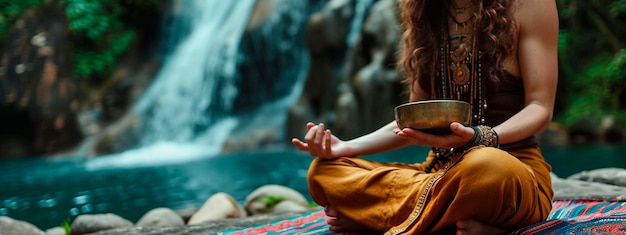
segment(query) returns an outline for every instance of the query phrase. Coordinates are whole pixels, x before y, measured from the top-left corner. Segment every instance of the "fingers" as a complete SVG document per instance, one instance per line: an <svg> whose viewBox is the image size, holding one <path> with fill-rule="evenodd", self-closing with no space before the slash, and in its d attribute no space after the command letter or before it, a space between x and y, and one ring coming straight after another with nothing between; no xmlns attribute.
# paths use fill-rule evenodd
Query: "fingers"
<svg viewBox="0 0 626 235"><path fill-rule="evenodd" d="M450 148L462 146L469 140L474 137L474 131L471 127L467 127L459 123L455 122L450 124L450 130L454 133L450 135L435 135L416 130L410 128L398 129L394 129L394 132L397 136L405 139L411 143L417 145L434 147L443 148Z"/></svg>
<svg viewBox="0 0 626 235"><path fill-rule="evenodd" d="M331 141L331 136L332 134L330 130L326 130L325 133L324 137L325 141L324 147L325 151L325 156L332 156Z"/></svg>
<svg viewBox="0 0 626 235"><path fill-rule="evenodd" d="M315 131L315 136L313 144L315 152L311 152L315 154L311 156L313 156L324 157L326 152L326 148L327 150L329 146L330 145L324 146L326 141L324 140L326 131L325 127L326 126L322 123L318 125L316 130Z"/></svg>
<svg viewBox="0 0 626 235"><path fill-rule="evenodd" d="M311 128L310 128L306 135L305 135L304 139L306 143L314 143L314 140L317 128L319 127L315 126Z"/></svg>
<svg viewBox="0 0 626 235"><path fill-rule="evenodd" d="M314 144L317 145L322 146L323 142L322 142L324 137L325 127L323 123L317 127L315 135Z"/></svg>
<svg viewBox="0 0 626 235"><path fill-rule="evenodd" d="M421 146L440 147L446 144L448 140L446 140L447 136L440 136L427 133L417 130L409 128L402 129L394 129L394 133L398 136L406 140L410 143Z"/></svg>
<svg viewBox="0 0 626 235"><path fill-rule="evenodd" d="M326 130L325 125L322 123L318 125L311 123L307 123L307 127L308 131L304 138L305 143L296 138L293 139L292 142L298 149L304 151L308 151L310 156L314 156L321 157L330 156L331 150L331 134L330 130Z"/></svg>
<svg viewBox="0 0 626 235"><path fill-rule="evenodd" d="M399 137L404 139L410 143L417 145L425 145L422 142L420 135L416 131L409 128L402 128L404 129L395 128L393 131L395 135Z"/></svg>
<svg viewBox="0 0 626 235"><path fill-rule="evenodd" d="M308 145L300 140L296 138L294 138L293 137L292 142L300 151L308 151Z"/></svg>
<svg viewBox="0 0 626 235"><path fill-rule="evenodd" d="M450 129L457 135L469 140L470 139L472 138L474 134L474 130L470 127L466 127L463 125L457 122L454 122L450 124Z"/></svg>
<svg viewBox="0 0 626 235"><path fill-rule="evenodd" d="M315 126L311 128L310 128L306 135L305 136L305 142L307 143L308 147L309 155L312 156L317 156L317 153L319 148L316 144L315 141L317 137L317 131L319 128L319 126Z"/></svg>

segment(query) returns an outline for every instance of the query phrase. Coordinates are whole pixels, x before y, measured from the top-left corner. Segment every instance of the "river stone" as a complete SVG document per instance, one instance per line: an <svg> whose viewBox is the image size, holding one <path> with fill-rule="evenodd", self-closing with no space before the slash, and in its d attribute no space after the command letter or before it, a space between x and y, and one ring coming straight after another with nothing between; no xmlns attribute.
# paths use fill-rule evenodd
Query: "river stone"
<svg viewBox="0 0 626 235"><path fill-rule="evenodd" d="M177 213L171 209L167 208L157 208L150 211L140 218L140 220L135 224L138 226L184 226L185 224L182 217Z"/></svg>
<svg viewBox="0 0 626 235"><path fill-rule="evenodd" d="M589 182L577 180L560 178L554 174L551 174L552 178L552 184L554 192L553 200L603 200L626 201L626 187L622 187L618 186L595 182Z"/></svg>
<svg viewBox="0 0 626 235"><path fill-rule="evenodd" d="M582 171L567 178L569 179L578 180L592 182L596 182L614 185L619 186L626 186L626 169L620 168L604 168L588 171Z"/></svg>
<svg viewBox="0 0 626 235"><path fill-rule="evenodd" d="M246 217L246 214L242 207L229 195L225 193L217 193L210 197L204 204L196 213L192 215L187 224L191 225L204 223L208 221L211 221L229 218L239 218Z"/></svg>
<svg viewBox="0 0 626 235"><path fill-rule="evenodd" d="M45 233L37 228L37 227L27 222L16 220L9 217L4 216L0 216L0 229L1 227L0 235L45 235Z"/></svg>
<svg viewBox="0 0 626 235"><path fill-rule="evenodd" d="M108 213L106 214L80 215L73 221L71 226L72 230L72 235L77 235L86 234L109 229L125 227L129 227L133 226L133 223L115 214Z"/></svg>
<svg viewBox="0 0 626 235"><path fill-rule="evenodd" d="M64 228L60 227L57 226L46 230L45 233L47 235L66 235L65 230Z"/></svg>
<svg viewBox="0 0 626 235"><path fill-rule="evenodd" d="M207 223L177 227L131 227L108 230L95 233L90 235L161 235L192 235L219 234L226 230L230 230L246 228L263 224L268 224L280 220L297 216L301 216L306 213L319 210L319 207L305 212L297 212L275 213L265 214L241 218L237 218L217 220Z"/></svg>
<svg viewBox="0 0 626 235"><path fill-rule="evenodd" d="M309 210L309 208L308 208L302 204L289 200L285 200L276 204L273 209L272 212L303 212Z"/></svg>
<svg viewBox="0 0 626 235"><path fill-rule="evenodd" d="M279 198L281 202L287 200L295 202L296 204L307 205L308 203L306 199L302 194L297 191L287 187L279 185L266 185L256 189L251 193L247 197L245 201L245 209L250 215L254 215L267 213L273 211L276 204L273 205L269 202L268 198L272 197Z"/></svg>

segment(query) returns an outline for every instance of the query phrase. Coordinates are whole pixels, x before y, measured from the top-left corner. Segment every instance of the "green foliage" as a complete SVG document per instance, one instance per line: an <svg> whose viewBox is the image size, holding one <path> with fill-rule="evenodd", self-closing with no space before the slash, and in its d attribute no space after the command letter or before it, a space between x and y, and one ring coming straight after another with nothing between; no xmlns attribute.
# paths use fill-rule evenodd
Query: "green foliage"
<svg viewBox="0 0 626 235"><path fill-rule="evenodd" d="M42 0L21 0L17 1L15 0L0 0L0 36L3 36L11 24L26 10L30 8L36 7L41 5Z"/></svg>
<svg viewBox="0 0 626 235"><path fill-rule="evenodd" d="M617 17L625 12L626 12L626 0L615 0L610 6L610 12L612 17Z"/></svg>
<svg viewBox="0 0 626 235"><path fill-rule="evenodd" d="M72 233L72 231L70 219L69 217L62 221L63 222L59 225L64 229L65 233L65 235L71 235Z"/></svg>
<svg viewBox="0 0 626 235"><path fill-rule="evenodd" d="M268 208L272 208L277 204L282 201L286 199L285 198L281 196L269 195L271 196L268 196L263 199Z"/></svg>
<svg viewBox="0 0 626 235"><path fill-rule="evenodd" d="M0 0L0 37L4 35L9 26L28 9L41 7L47 4L54 4L66 13L69 28L71 32L71 39L74 45L72 58L75 77L91 77L97 74L104 74L115 65L117 58L127 50L138 32L127 23L123 21L123 16L131 11L138 12L137 9L158 5L160 0L58 0L54 1L34 0Z"/></svg>
<svg viewBox="0 0 626 235"><path fill-rule="evenodd" d="M70 29L76 38L81 43L76 45L72 56L74 63L74 75L77 77L89 77L95 74L103 73L115 65L117 57L126 51L131 43L136 34L136 31L128 27L122 22L121 17L127 9L118 0L63 0L62 3L65 7ZM145 2L143 1L134 1L137 2Z"/></svg>
<svg viewBox="0 0 626 235"><path fill-rule="evenodd" d="M622 27L626 22L626 0L557 0L561 22L561 31L559 39L559 57L561 81L565 94L566 110L557 116L557 120L568 125L582 118L598 119L604 116L615 116L619 122L626 122L626 112L619 102L626 86L626 46L623 40L626 36L626 28Z"/></svg>
<svg viewBox="0 0 626 235"><path fill-rule="evenodd" d="M109 36L109 41L105 43L107 48L101 52L90 50L90 48L84 48L79 46L74 49L75 50L72 56L74 64L74 75L80 77L82 76L87 77L91 76L96 73L104 73L114 65L115 65L117 56L126 51L135 35L135 31L128 30L128 31Z"/></svg>

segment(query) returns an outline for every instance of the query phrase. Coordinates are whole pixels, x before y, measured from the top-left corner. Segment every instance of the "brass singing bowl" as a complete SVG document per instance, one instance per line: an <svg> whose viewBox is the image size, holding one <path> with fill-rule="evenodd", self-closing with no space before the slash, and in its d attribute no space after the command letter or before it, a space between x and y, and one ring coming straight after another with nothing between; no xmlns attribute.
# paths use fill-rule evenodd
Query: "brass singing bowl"
<svg viewBox="0 0 626 235"><path fill-rule="evenodd" d="M403 104L395 107L395 118L397 125L400 129L407 128L411 128L433 134L450 134L451 132L449 125L453 122L457 122L467 126L470 122L470 104L464 101L448 100L429 100L425 101L413 102Z"/></svg>

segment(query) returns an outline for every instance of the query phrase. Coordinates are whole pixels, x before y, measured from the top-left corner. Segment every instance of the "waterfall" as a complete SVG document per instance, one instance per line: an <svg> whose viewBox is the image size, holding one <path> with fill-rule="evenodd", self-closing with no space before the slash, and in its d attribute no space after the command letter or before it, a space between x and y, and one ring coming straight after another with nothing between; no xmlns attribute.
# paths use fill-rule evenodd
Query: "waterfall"
<svg viewBox="0 0 626 235"><path fill-rule="evenodd" d="M360 37L363 23L371 6L374 4L374 0L357 0L355 4L355 14L352 20L350 31L347 38L347 44L349 48L352 48Z"/></svg>
<svg viewBox="0 0 626 235"><path fill-rule="evenodd" d="M182 5L180 10L184 17L192 16L189 36L182 40L169 57L152 85L133 110L143 116L146 127L143 133L142 145L148 145L163 141L169 141L183 143L191 141L196 134L195 127L205 127L215 122L220 118L218 113L223 114L232 111L232 102L237 95L236 80L236 67L239 43L255 4L255 0L224 1L216 0L182 1L187 5ZM225 129L220 132L228 132L232 124L220 126Z"/></svg>
<svg viewBox="0 0 626 235"><path fill-rule="evenodd" d="M169 33L176 34L170 42L175 44L166 46L170 51L152 84L135 105L133 111L140 119L141 142L139 148L88 162L88 168L117 167L174 163L220 154L226 140L231 137L235 128L240 132L248 131L258 125L269 125L282 130L288 107L300 96L309 61L301 36L308 14L309 1L274 0L242 0L233 1L215 0L183 0L175 7L174 18ZM273 4L272 12L254 34L246 31L256 4L263 2Z"/></svg>

